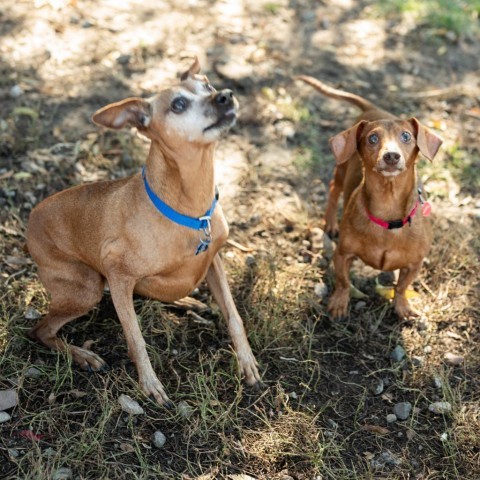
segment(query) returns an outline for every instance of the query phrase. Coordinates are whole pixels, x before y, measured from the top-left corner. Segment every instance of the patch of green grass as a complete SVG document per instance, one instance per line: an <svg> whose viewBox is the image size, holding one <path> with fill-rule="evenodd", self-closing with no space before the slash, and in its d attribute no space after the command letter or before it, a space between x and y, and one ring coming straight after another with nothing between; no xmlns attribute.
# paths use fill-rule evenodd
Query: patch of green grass
<svg viewBox="0 0 480 480"><path fill-rule="evenodd" d="M388 15L408 15L432 28L451 31L458 35L465 34L478 34L479 30L480 0L379 0L376 6L381 13Z"/></svg>
<svg viewBox="0 0 480 480"><path fill-rule="evenodd" d="M314 174L321 177L324 182L329 180L334 164L334 160L328 146L328 136L320 133L318 125L312 119L307 119L300 122L297 128L299 135L299 147L297 148L294 163L300 174L305 175L309 175Z"/></svg>
<svg viewBox="0 0 480 480"><path fill-rule="evenodd" d="M455 188L463 194L476 195L480 187L480 152L477 150L468 150L463 148L459 142L449 145L445 145L442 159L431 163L424 163L420 164L420 172L428 178L427 189L433 195L443 198L447 198L454 193L451 186L455 185ZM429 190L429 183L433 184L433 190Z"/></svg>
<svg viewBox="0 0 480 480"><path fill-rule="evenodd" d="M268 2L263 5L265 12L275 15L282 9L282 5L279 4L275 2Z"/></svg>

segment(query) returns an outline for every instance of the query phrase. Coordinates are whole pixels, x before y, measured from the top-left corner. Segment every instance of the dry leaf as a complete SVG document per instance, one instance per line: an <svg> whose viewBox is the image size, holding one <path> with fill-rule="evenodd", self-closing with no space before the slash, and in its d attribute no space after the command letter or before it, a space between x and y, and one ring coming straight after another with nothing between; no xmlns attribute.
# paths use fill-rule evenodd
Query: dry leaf
<svg viewBox="0 0 480 480"><path fill-rule="evenodd" d="M384 427L377 425L362 425L361 429L370 433L372 433L380 435L385 435L391 433L389 432L391 431Z"/></svg>

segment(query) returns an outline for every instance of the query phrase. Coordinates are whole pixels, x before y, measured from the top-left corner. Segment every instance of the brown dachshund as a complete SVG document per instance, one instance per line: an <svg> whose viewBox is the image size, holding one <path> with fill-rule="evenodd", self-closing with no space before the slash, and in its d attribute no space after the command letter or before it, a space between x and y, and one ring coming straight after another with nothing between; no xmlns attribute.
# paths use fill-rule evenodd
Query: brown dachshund
<svg viewBox="0 0 480 480"><path fill-rule="evenodd" d="M228 227L215 193L214 172L214 153L216 142L236 121L238 103L230 90L216 91L204 76L198 74L200 66L197 60L182 77L180 84L163 90L151 99L131 98L106 106L95 113L93 119L96 124L115 129L132 126L152 141L144 172L127 178L84 185L63 191L45 200L31 212L27 234L27 244L29 252L38 265L39 276L51 297L49 312L28 334L52 349L68 351L76 363L89 370L101 370L106 363L90 350L65 343L56 335L63 325L85 314L100 302L107 281L115 308L124 331L130 357L136 366L142 391L154 397L159 404L170 404L168 397L150 362L134 308L132 296L134 292L160 301L171 302L186 296L205 278L226 320L236 353L240 372L250 385L260 381L255 359L250 347L241 318L235 306L218 251L228 236Z"/></svg>
<svg viewBox="0 0 480 480"><path fill-rule="evenodd" d="M334 256L336 287L328 305L329 312L336 318L346 315L348 307L350 286L349 271L353 259L357 257L372 267L384 271L400 270L393 303L395 311L402 319L419 315L410 305L406 297L406 291L417 275L430 248L432 237L429 215L431 206L424 201L416 170L416 164L419 151L431 162L442 143L442 139L414 118L402 120L379 108L359 96L332 88L309 76L302 76L298 78L311 85L326 96L350 102L364 111L354 126L330 138L330 145L337 163L330 186L326 215L326 231L330 234L339 233L339 241ZM336 217L339 197L342 192L344 196L344 211L339 229Z"/></svg>

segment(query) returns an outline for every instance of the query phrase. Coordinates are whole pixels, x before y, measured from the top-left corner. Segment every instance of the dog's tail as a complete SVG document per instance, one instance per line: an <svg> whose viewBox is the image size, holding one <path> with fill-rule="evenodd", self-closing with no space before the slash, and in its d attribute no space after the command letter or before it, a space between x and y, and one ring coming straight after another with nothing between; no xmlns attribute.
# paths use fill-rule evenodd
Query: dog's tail
<svg viewBox="0 0 480 480"><path fill-rule="evenodd" d="M312 86L323 94L329 97L349 102L361 109L363 111L378 109L374 104L357 95L333 88L310 76L301 75L296 77L295 78L304 82Z"/></svg>

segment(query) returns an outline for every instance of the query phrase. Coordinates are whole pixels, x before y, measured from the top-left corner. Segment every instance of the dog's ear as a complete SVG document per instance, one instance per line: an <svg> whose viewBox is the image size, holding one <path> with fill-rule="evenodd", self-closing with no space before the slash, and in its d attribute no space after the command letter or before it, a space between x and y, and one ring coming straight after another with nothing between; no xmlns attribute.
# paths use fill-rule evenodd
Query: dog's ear
<svg viewBox="0 0 480 480"><path fill-rule="evenodd" d="M416 135L417 145L420 151L428 160L432 161L438 151L440 147L443 142L443 139L437 135L431 130L423 125L413 116L409 121L413 125Z"/></svg>
<svg viewBox="0 0 480 480"><path fill-rule="evenodd" d="M126 126L133 126L141 130L145 130L150 123L151 119L150 103L146 100L134 97L136 98L128 98L122 101L105 106L94 113L92 117L93 122L99 125L114 129L120 129Z"/></svg>
<svg viewBox="0 0 480 480"><path fill-rule="evenodd" d="M329 143L336 160L337 164L345 163L357 150L357 144L358 138L366 122L367 121L362 120L350 128L340 133L329 139Z"/></svg>
<svg viewBox="0 0 480 480"><path fill-rule="evenodd" d="M180 76L182 82L188 78L194 78L194 76L200 72L201 67L199 62L198 57L195 56L194 62L187 71L186 71Z"/></svg>

